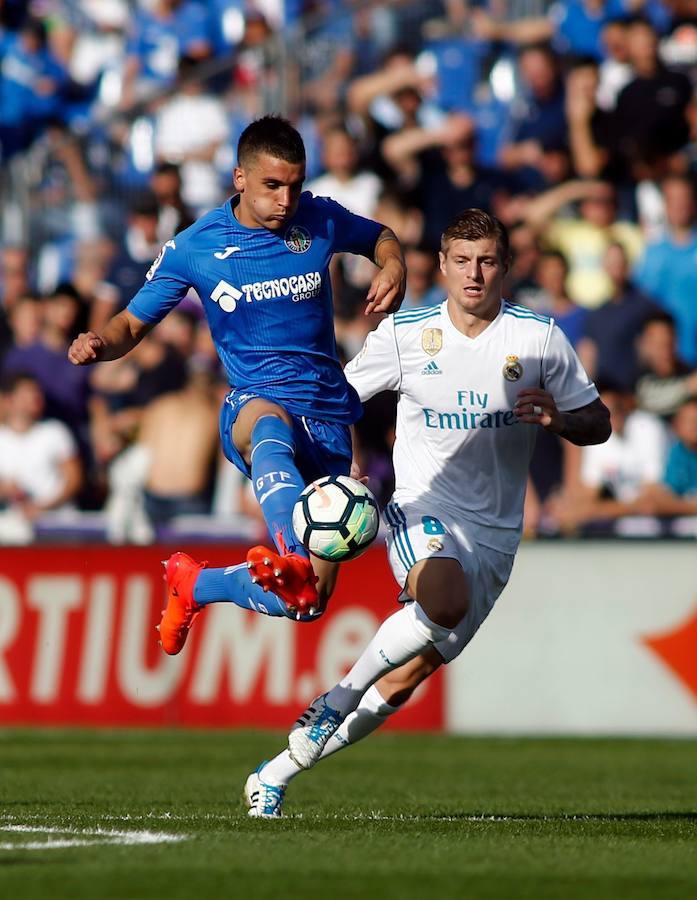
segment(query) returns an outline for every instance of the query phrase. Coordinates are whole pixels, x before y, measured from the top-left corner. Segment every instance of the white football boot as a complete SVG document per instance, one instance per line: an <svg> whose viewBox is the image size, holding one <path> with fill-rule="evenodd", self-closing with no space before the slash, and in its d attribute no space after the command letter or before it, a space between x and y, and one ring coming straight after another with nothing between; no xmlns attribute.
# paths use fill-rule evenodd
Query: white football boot
<svg viewBox="0 0 697 900"><path fill-rule="evenodd" d="M260 777L260 773L266 763L265 760L257 770L249 775L245 783L243 794L244 801L248 807L248 813L249 817L270 818L282 818L282 808L285 792L284 788L266 783Z"/></svg>
<svg viewBox="0 0 697 900"><path fill-rule="evenodd" d="M300 768L309 769L317 763L328 740L342 724L344 717L336 710L327 705L326 700L327 694L323 694L315 699L296 722L288 737L290 755L293 760Z"/></svg>

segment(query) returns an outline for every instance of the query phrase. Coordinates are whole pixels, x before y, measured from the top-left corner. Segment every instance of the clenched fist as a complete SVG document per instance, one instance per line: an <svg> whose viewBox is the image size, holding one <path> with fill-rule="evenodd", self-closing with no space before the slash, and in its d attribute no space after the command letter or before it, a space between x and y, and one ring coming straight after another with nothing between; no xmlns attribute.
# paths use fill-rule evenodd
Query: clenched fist
<svg viewBox="0 0 697 900"><path fill-rule="evenodd" d="M88 365L97 362L99 358L99 351L106 345L100 336L93 332L89 332L79 334L72 343L68 352L68 360L75 365Z"/></svg>

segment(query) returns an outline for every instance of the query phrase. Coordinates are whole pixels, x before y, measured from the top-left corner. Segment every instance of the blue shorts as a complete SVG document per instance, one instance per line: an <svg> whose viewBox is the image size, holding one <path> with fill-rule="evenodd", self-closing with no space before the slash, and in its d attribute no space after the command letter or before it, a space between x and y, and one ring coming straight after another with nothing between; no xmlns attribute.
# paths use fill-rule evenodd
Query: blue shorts
<svg viewBox="0 0 697 900"><path fill-rule="evenodd" d="M352 456L352 440L349 426L303 416L291 415L295 448L295 463L306 484L324 475L349 475ZM242 473L251 479L251 470L232 441L232 428L241 409L250 400L258 398L259 394L241 389L233 389L224 399L219 420L220 438L224 454Z"/></svg>

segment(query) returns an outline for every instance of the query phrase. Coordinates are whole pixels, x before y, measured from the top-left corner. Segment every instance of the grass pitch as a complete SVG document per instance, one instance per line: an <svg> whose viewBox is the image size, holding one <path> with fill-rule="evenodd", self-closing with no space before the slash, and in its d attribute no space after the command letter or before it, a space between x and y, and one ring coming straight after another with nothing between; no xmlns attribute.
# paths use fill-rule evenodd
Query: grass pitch
<svg viewBox="0 0 697 900"><path fill-rule="evenodd" d="M370 739L299 777L289 788L285 821L248 820L240 800L241 785L256 763L282 747L284 735L255 732L165 731L9 731L0 733L0 897L16 900L77 900L253 898L537 898L688 898L697 896L697 745L691 741L466 739L385 734Z"/></svg>

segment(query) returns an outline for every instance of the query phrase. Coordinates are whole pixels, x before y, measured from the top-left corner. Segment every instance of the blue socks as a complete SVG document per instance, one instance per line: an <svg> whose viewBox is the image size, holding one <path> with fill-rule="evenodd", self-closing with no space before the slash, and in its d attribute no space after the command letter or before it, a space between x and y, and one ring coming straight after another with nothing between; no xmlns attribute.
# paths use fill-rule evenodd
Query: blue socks
<svg viewBox="0 0 697 900"><path fill-rule="evenodd" d="M294 462L295 449L291 427L278 417L265 415L257 421L252 431L251 470L254 491L271 536L280 552L298 553L308 558L308 553L295 536L292 525L292 514L295 503L305 486L304 482Z"/></svg>
<svg viewBox="0 0 697 900"><path fill-rule="evenodd" d="M252 583L246 563L224 568L202 569L196 581L193 592L196 604L203 605L224 600L244 608L274 616L288 616L287 608L281 599L271 592L264 592L260 585Z"/></svg>
<svg viewBox="0 0 697 900"><path fill-rule="evenodd" d="M197 578L193 592L196 603L202 606L218 602L231 602L242 608L274 617L288 617L302 622L311 621L319 617L320 612L313 615L301 614L299 618L295 613L290 613L282 599L270 591L265 592L259 584L253 585L246 562L225 568L202 569Z"/></svg>
<svg viewBox="0 0 697 900"><path fill-rule="evenodd" d="M292 513L295 503L305 486L294 461L294 445L291 427L277 416L264 416L257 421L252 432L251 466L253 487L270 533L280 552L295 552L307 557L307 551L296 539L292 525ZM246 563L224 568L203 569L199 574L194 587L194 599L200 605L216 602L231 602L240 607L276 617L292 617L282 599L252 582ZM300 621L308 621L318 616L301 615Z"/></svg>

